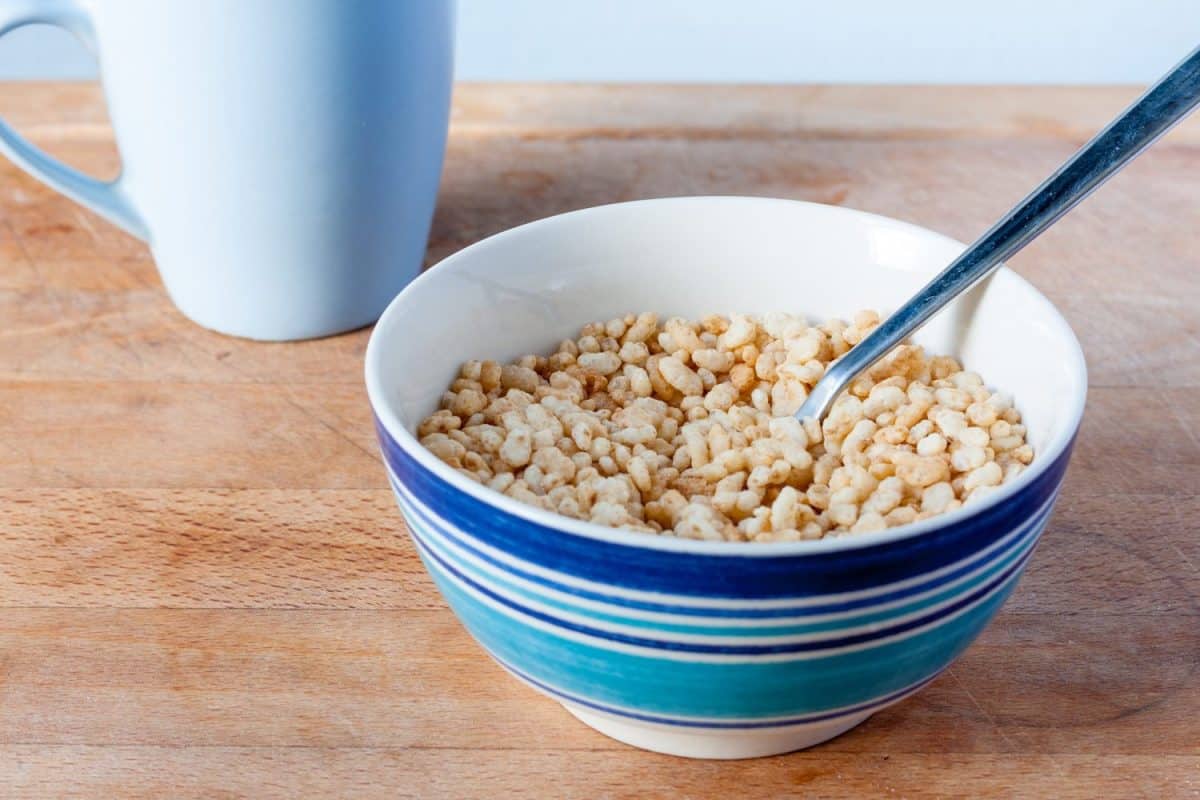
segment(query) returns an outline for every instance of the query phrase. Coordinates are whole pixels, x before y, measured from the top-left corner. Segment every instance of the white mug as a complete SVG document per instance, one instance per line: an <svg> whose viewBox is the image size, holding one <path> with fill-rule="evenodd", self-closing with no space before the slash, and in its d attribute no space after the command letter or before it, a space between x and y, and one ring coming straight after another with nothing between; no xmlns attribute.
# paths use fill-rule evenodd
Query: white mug
<svg viewBox="0 0 1200 800"><path fill-rule="evenodd" d="M259 339L286 340L326 335L371 324L400 289L420 271L434 206L445 146L453 68L454 0L5 0L0 5L0 34L29 23L50 23L70 30L94 51L99 64L122 164L121 176L111 183L88 177L45 155L0 122L0 151L31 174L149 243L167 291L181 311L199 324L224 333Z"/></svg>

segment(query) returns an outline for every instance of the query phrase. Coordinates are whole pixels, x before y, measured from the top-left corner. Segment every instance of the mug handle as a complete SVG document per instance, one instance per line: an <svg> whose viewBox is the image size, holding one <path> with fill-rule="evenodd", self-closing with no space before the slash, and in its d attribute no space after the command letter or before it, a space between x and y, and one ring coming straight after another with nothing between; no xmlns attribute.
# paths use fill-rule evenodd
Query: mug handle
<svg viewBox="0 0 1200 800"><path fill-rule="evenodd" d="M19 167L47 185L99 214L139 239L148 240L148 231L123 189L120 176L110 182L93 178L64 164L35 147L6 123L0 120L0 151ZM14 0L0 4L0 36L25 25L43 23L64 28L89 44L93 41L90 21L81 8L72 0Z"/></svg>

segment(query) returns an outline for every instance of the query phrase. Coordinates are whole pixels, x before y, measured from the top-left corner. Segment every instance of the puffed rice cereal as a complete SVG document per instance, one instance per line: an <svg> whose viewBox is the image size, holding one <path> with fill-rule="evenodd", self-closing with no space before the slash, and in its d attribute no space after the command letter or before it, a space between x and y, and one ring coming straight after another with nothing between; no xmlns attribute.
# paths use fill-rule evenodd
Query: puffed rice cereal
<svg viewBox="0 0 1200 800"><path fill-rule="evenodd" d="M791 314L708 316L697 322L643 313L585 325L577 339L566 339L549 356L527 355L505 366L493 361L468 361L441 399L440 408L418 426L419 441L437 457L467 477L519 501L573 518L625 529L693 539L757 542L795 541L879 531L944 513L976 500L1017 476L1034 458L1019 414L1007 397L988 389L981 377L947 356L928 357L918 345L902 344L853 383L820 424L791 417L827 368L880 323L877 312L861 311L850 324L835 320L814 326Z"/></svg>

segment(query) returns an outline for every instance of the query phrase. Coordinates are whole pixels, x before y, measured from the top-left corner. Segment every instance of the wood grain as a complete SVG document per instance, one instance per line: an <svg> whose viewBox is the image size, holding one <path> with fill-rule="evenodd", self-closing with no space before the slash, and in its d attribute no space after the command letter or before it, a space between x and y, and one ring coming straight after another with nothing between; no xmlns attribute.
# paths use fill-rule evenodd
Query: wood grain
<svg viewBox="0 0 1200 800"><path fill-rule="evenodd" d="M1197 792L1197 761L1193 757L1105 755L953 755L916 758L879 753L868 758L836 753L804 753L752 762L690 763L651 754L633 761L602 752L422 749L206 748L125 747L118 748L21 746L0 748L0 755L17 776L10 786L28 800L87 797L172 798L254 797L266 800L318 796L362 798L489 797L551 797L566 800L591 800L595 797L664 800L734 796L748 800L789 797L965 797L980 798L1049 797L1062 798L1183 796ZM222 793L213 793L214 773L221 773ZM458 776L472 775L471 787L464 790ZM71 781L70 775L84 775L82 784Z"/></svg>
<svg viewBox="0 0 1200 800"><path fill-rule="evenodd" d="M279 747L401 747L431 745L453 748L612 750L632 759L641 755L578 724L551 702L534 698L486 658L443 609L116 609L75 607L7 612L0 628L7 672L0 742L45 744ZM1200 756L1194 726L1200 707L1194 672L1200 646L1197 615L1167 615L1147 623L1147 615L1080 613L1059 616L1016 612L1002 617L947 676L911 700L879 714L854 734L821 747L824 752L993 753L1120 753ZM1045 697L1071 697L1047 707Z"/></svg>
<svg viewBox="0 0 1200 800"><path fill-rule="evenodd" d="M300 344L264 344L220 337L189 324L169 304L144 246L0 162L0 793L15 798L122 797L777 797L781 796L1200 797L1200 265L1200 120L1181 127L1013 263L1066 313L1088 353L1091 380L1088 410L1059 508L1021 586L993 625L955 666L925 691L828 744L804 753L750 762L698 763L638 752L598 735L509 679L476 648L442 604L405 535L376 454L360 375L366 331ZM846 205L911 220L964 240L977 233L1137 93L1132 88L461 86L456 91L451 141L427 262L505 227L560 211L624 199L690 193L772 194ZM0 112L42 147L96 175L113 175L119 164L97 87L87 84L0 84Z"/></svg>
<svg viewBox="0 0 1200 800"><path fill-rule="evenodd" d="M0 505L6 512L0 546L0 607L184 608L191 609L442 609L442 604L408 540L389 489L1 489ZM1056 614L1081 601L1080 614L1123 616L1200 615L1200 536L1183 541L1177 530L1200 513L1200 500L1165 494L1097 494L1069 491L1056 509L1054 536L1045 536L1018 592L1007 602L1008 613ZM1176 525L1145 529L1130 537L1143 518L1177 520Z"/></svg>

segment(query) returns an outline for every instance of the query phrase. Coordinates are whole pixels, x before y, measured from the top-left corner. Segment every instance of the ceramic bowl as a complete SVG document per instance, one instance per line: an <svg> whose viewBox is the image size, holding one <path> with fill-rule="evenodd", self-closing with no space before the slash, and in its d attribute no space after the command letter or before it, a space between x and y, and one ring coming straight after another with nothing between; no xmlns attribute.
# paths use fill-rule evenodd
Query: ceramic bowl
<svg viewBox="0 0 1200 800"><path fill-rule="evenodd" d="M422 560L447 601L472 636L507 671L602 733L642 748L692 757L737 758L785 752L828 740L928 684L973 641L1013 590L1052 511L1082 413L1086 388L1085 364L1073 331L1047 300L1018 275L1004 268L936 317L914 338L931 352L952 354L1016 400L1037 455L1031 467L1001 490L950 514L883 532L809 542L762 544L691 541L610 529L519 504L461 476L422 448L412 432L469 358L509 359L550 349L585 323L643 310L694 317L713 312L786 310L818 319L848 316L864 306L889 312L962 250L961 244L913 225L837 207L763 198L695 197L634 202L587 209L537 221L485 239L444 260L406 288L387 309L371 337L366 357L366 379L389 479Z"/></svg>

